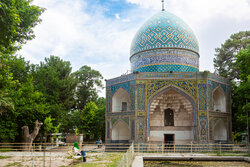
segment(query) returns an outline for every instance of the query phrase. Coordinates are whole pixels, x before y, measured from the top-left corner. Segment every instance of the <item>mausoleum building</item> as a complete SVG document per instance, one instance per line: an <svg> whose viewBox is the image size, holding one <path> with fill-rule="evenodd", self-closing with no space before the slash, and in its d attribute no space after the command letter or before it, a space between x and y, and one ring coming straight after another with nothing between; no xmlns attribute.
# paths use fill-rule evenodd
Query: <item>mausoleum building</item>
<svg viewBox="0 0 250 167"><path fill-rule="evenodd" d="M195 143L231 142L232 138L232 128L230 98L230 84L228 79L222 77L206 71L203 72L199 71L199 47L197 39L190 27L178 17L168 12L163 10L153 16L143 24L136 34L132 42L130 52L131 74L123 75L112 79L106 80L106 142L154 142Z"/></svg>

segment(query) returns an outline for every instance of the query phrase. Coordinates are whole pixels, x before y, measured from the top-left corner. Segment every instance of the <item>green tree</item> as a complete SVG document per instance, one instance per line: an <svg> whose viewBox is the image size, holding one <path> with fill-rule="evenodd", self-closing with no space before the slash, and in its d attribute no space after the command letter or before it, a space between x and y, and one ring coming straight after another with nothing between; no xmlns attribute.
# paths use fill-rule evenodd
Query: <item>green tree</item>
<svg viewBox="0 0 250 167"><path fill-rule="evenodd" d="M8 66L6 65L7 61L7 59L2 56L0 58L0 115L3 113L8 111L14 109L14 105L11 98L10 97L8 91L16 85L17 81L13 80L13 75L10 70Z"/></svg>
<svg viewBox="0 0 250 167"><path fill-rule="evenodd" d="M20 126L17 120L22 114L18 108L17 104L24 105L17 102L17 98L16 94L22 94L21 92L24 88L23 81L20 81L25 78L24 76L20 77L14 72L20 72L11 65L17 64L11 55L21 48L21 45L34 38L35 37L32 29L41 21L39 17L44 10L43 9L31 4L32 0L1 0L0 3L0 68L0 112L1 116L0 123L0 141L13 141L20 132ZM32 78L29 78L29 83L32 84ZM33 94L34 92L30 93Z"/></svg>
<svg viewBox="0 0 250 167"><path fill-rule="evenodd" d="M4 90L7 91L7 95L14 107L13 107L5 112L4 113L1 118L2 118L0 123L1 129L4 135L0 137L0 141L12 141L18 136L20 137L22 134L21 127L26 125L27 126L32 127L36 119L42 120L48 110L46 110L46 106L45 99L42 93L34 89L32 74L31 76L29 63L24 61L24 59L20 57L18 58L14 56L2 56L5 60L5 64L7 75L3 75L3 81L7 81L14 84L3 86L0 90ZM7 78L11 76L11 80Z"/></svg>
<svg viewBox="0 0 250 167"><path fill-rule="evenodd" d="M98 96L98 88L103 88L102 81L103 78L99 71L97 71L88 66L84 65L86 66L82 66L79 70L74 73L75 77L77 80L76 99L76 106L78 110L82 110L88 102L93 101L95 102L97 100Z"/></svg>
<svg viewBox="0 0 250 167"><path fill-rule="evenodd" d="M64 61L58 57L54 56L50 56L49 58L45 58L45 62L41 62L40 64L33 67L34 72L34 76L35 86L37 90L41 91L44 95L49 106L50 115L55 120L54 124L55 126L62 122L66 119L68 114L74 106L75 102L74 98L74 94L76 85L76 82L71 72L72 69L69 61Z"/></svg>
<svg viewBox="0 0 250 167"><path fill-rule="evenodd" d="M237 119L232 122L235 124L234 129L237 131L242 132L246 130L247 124L247 114L250 110L250 103L248 103L250 100L250 93L249 95L250 89L250 44L247 49L241 50L236 57L237 58L236 63L237 66L239 70L240 81L236 84L234 84L233 95L233 109L238 112L236 112L232 113L234 114L234 118L236 118Z"/></svg>
<svg viewBox="0 0 250 167"><path fill-rule="evenodd" d="M100 137L103 139L105 139L105 114L106 106L106 102L105 98L102 97L97 99L96 104L98 108L96 111L95 118L95 123L94 127L95 127L93 134L94 132L95 139L98 139Z"/></svg>
<svg viewBox="0 0 250 167"><path fill-rule="evenodd" d="M46 134L51 133L52 133L54 129L53 122L53 120L55 119L51 118L51 116L49 116L45 118L44 123L44 129Z"/></svg>
<svg viewBox="0 0 250 167"><path fill-rule="evenodd" d="M79 128L79 131L87 136L87 140L89 140L90 136L92 136L93 133L94 135L95 127L95 120L96 122L95 118L97 109L98 109L95 103L91 101L89 102L88 102L82 111L80 111L81 124Z"/></svg>
<svg viewBox="0 0 250 167"><path fill-rule="evenodd" d="M237 67L236 60L237 59L235 55L237 55L241 49L246 49L249 44L250 46L250 31L241 31L241 32L234 34L232 34L228 40L226 40L224 44L222 44L220 48L216 48L215 50L216 54L215 55L214 62L215 72L221 76L228 78L231 80L235 79L239 79L239 68Z"/></svg>
<svg viewBox="0 0 250 167"><path fill-rule="evenodd" d="M33 39L35 36L33 30L33 28L42 20L38 17L43 13L44 9L34 5L31 5L32 0L1 0L0 3L0 54L10 53L14 53L16 51L21 48L21 45L26 43L26 41Z"/></svg>

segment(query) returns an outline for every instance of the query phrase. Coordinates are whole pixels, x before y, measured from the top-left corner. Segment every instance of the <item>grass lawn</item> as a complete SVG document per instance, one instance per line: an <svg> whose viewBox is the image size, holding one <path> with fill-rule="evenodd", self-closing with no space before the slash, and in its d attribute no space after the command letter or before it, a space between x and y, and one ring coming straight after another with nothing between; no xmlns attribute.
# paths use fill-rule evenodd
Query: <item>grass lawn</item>
<svg viewBox="0 0 250 167"><path fill-rule="evenodd" d="M0 156L0 159L12 158L10 156Z"/></svg>
<svg viewBox="0 0 250 167"><path fill-rule="evenodd" d="M121 160L123 153L103 153L103 154L88 156L87 157L87 162L82 162L76 161L73 166L76 167L116 167L118 162Z"/></svg>

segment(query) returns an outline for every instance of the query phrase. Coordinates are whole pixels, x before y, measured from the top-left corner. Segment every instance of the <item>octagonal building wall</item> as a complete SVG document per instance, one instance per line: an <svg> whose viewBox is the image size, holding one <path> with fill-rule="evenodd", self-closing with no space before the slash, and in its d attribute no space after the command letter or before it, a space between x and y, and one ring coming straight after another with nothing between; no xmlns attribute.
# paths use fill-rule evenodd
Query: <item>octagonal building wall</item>
<svg viewBox="0 0 250 167"><path fill-rule="evenodd" d="M218 120L222 120L226 128L225 134L227 134L225 142L229 142L232 140L231 129L232 131L230 99L230 86L228 80L208 72L190 72L168 73L143 73L138 72L127 75L125 75L112 79L106 81L106 142L112 142L112 130L115 126L117 122L122 121L128 126L128 142L165 142L166 135L174 135L175 138L174 143L210 143L217 142L218 137L213 135L218 133L214 131ZM121 88L129 93L129 110L126 111L112 112L112 98L117 90L118 92L120 87ZM224 112L214 110L214 100L213 96L217 89L224 92L225 98L225 108ZM164 125L164 109L168 108L172 108L175 114L174 118L175 126L170 126L168 127ZM165 101L158 95L166 93L163 98L170 98L169 104L165 104ZM175 96L173 92L177 93L179 96Z"/></svg>

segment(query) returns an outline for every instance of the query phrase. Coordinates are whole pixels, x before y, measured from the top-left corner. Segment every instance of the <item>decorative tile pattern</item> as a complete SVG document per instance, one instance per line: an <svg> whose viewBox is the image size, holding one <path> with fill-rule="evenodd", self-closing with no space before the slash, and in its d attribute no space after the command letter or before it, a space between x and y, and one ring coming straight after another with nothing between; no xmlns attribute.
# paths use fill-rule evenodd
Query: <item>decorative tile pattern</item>
<svg viewBox="0 0 250 167"><path fill-rule="evenodd" d="M111 120L112 128L114 125L115 124L120 120L124 121L129 127L129 117L122 117L120 118L112 118Z"/></svg>
<svg viewBox="0 0 250 167"><path fill-rule="evenodd" d="M199 93L199 110L207 110L207 108L205 107L207 107L206 92L206 88L207 90L206 84L200 84L198 85Z"/></svg>
<svg viewBox="0 0 250 167"><path fill-rule="evenodd" d="M135 109L135 85L130 85L130 96L131 106L130 107L131 111L134 111Z"/></svg>
<svg viewBox="0 0 250 167"><path fill-rule="evenodd" d="M107 121L107 131L106 129L107 133L107 139L111 138L110 137L110 123L111 122Z"/></svg>
<svg viewBox="0 0 250 167"><path fill-rule="evenodd" d="M144 110L145 96L145 92L144 94L145 90L145 85L137 85L137 90L138 98L137 96L138 100L137 102L138 104L138 108L136 109L140 110Z"/></svg>
<svg viewBox="0 0 250 167"><path fill-rule="evenodd" d="M111 112L111 107L110 109L111 103L111 87L107 87L106 90L106 110L107 112Z"/></svg>
<svg viewBox="0 0 250 167"><path fill-rule="evenodd" d="M129 94L129 88L130 84L131 83L127 82L125 83L114 85L111 86L111 94L113 95L117 90L118 89L121 87L124 88Z"/></svg>
<svg viewBox="0 0 250 167"><path fill-rule="evenodd" d="M197 116L198 116L197 111L197 107L196 100L185 91L181 89L177 88L173 86L170 86L164 89L162 89L154 94L149 100L147 103L147 116L149 119L149 111L150 105L155 98L159 95L164 92L172 89L185 97L191 102L193 108L193 112L194 128L194 141L197 141L197 131L198 133L197 127L200 125L197 125L197 119L198 121ZM147 133L149 134L150 127L150 123L148 118L147 120Z"/></svg>
<svg viewBox="0 0 250 167"><path fill-rule="evenodd" d="M134 140L135 138L135 121L133 120L131 120L131 140Z"/></svg>
<svg viewBox="0 0 250 167"><path fill-rule="evenodd" d="M210 112L212 109L212 85L208 84L208 106Z"/></svg>
<svg viewBox="0 0 250 167"><path fill-rule="evenodd" d="M145 116L145 114L146 116L145 111L137 111L137 116Z"/></svg>
<svg viewBox="0 0 250 167"><path fill-rule="evenodd" d="M213 125L214 123L212 119L210 120L209 121L209 140L213 140Z"/></svg>
<svg viewBox="0 0 250 167"><path fill-rule="evenodd" d="M199 117L207 117L207 111L199 111Z"/></svg>
<svg viewBox="0 0 250 167"><path fill-rule="evenodd" d="M231 87L229 86L226 87L226 93L227 91L226 95L227 107L227 112L231 112L231 101L230 103L231 99Z"/></svg>
<svg viewBox="0 0 250 167"><path fill-rule="evenodd" d="M143 25L139 30L135 36L132 42L130 54L131 54L131 56L139 52L146 50L158 48L176 48L189 49L193 51L198 53L199 49L198 42L194 34L188 25L179 18L176 16L166 11L161 11L152 17L145 23Z"/></svg>
<svg viewBox="0 0 250 167"><path fill-rule="evenodd" d="M118 120L118 118L112 118L111 120L112 128L113 126Z"/></svg>
<svg viewBox="0 0 250 167"><path fill-rule="evenodd" d="M219 83L215 82L212 82L213 90L214 91L219 85L221 87L224 92L225 94L226 92L226 85L224 84Z"/></svg>
<svg viewBox="0 0 250 167"><path fill-rule="evenodd" d="M105 114L108 116L126 116L135 115L135 111L130 111L124 112L126 111L122 112L112 112Z"/></svg>
<svg viewBox="0 0 250 167"><path fill-rule="evenodd" d="M139 73L137 76L138 79L200 79L202 77L201 74L202 73L196 72L188 72L174 73L164 72L160 73L156 72L154 73Z"/></svg>
<svg viewBox="0 0 250 167"><path fill-rule="evenodd" d="M188 94L194 99L196 99L196 84L195 80L150 80L146 82L146 87L147 93L146 91L147 96L147 100L151 98L154 94L162 88L167 87L165 86L173 85L178 87L182 90Z"/></svg>
<svg viewBox="0 0 250 167"><path fill-rule="evenodd" d="M135 80L135 74L131 73L132 74L124 75L123 75L119 77L111 79L106 81L106 86L110 86L116 84L126 82Z"/></svg>
<svg viewBox="0 0 250 167"><path fill-rule="evenodd" d="M144 142L146 136L145 125L145 121L144 117L139 118L141 119L137 119L137 138L138 142Z"/></svg>
<svg viewBox="0 0 250 167"><path fill-rule="evenodd" d="M121 119L129 126L129 117L122 117Z"/></svg>
<svg viewBox="0 0 250 167"><path fill-rule="evenodd" d="M191 67L196 68L196 71L200 70L199 69L199 61L197 57L198 57L198 55L194 56L189 56L196 53L192 53L194 52L184 50L180 50L180 53L178 53L178 50L172 51L167 50L169 49L160 49L156 50L151 50L140 53L139 53L131 58L131 70L134 71L139 71L136 69L140 68L153 65L168 65L172 66L175 65L188 66L189 68L184 68L186 67L180 68L175 68L171 67L165 68L167 70L172 69L174 69L170 71L181 71L186 69L187 71ZM163 69L158 68L158 70L162 70L156 72L162 72ZM137 56L137 59L133 58ZM190 54L187 53L191 52L190 53Z"/></svg>
<svg viewBox="0 0 250 167"><path fill-rule="evenodd" d="M211 80L219 82L224 84L228 84L229 86L230 82L228 79L215 74L210 73L209 75L209 79L211 79Z"/></svg>
<svg viewBox="0 0 250 167"><path fill-rule="evenodd" d="M199 126L200 124L200 141L203 142L207 142L207 119L205 118L201 118L200 121Z"/></svg>
<svg viewBox="0 0 250 167"><path fill-rule="evenodd" d="M130 58L130 62L133 63L134 63L139 60L146 57L159 56L169 55L170 56L181 56L193 58L197 61L199 61L199 56L198 54L191 51L178 49L174 48L176 49L167 48L169 49L157 49L149 50L142 52L140 52L134 55Z"/></svg>
<svg viewBox="0 0 250 167"><path fill-rule="evenodd" d="M169 71L178 72L197 72L200 70L196 68L191 66L175 64L162 64L157 65L153 65L142 67L139 68L134 71L143 72L171 72Z"/></svg>

